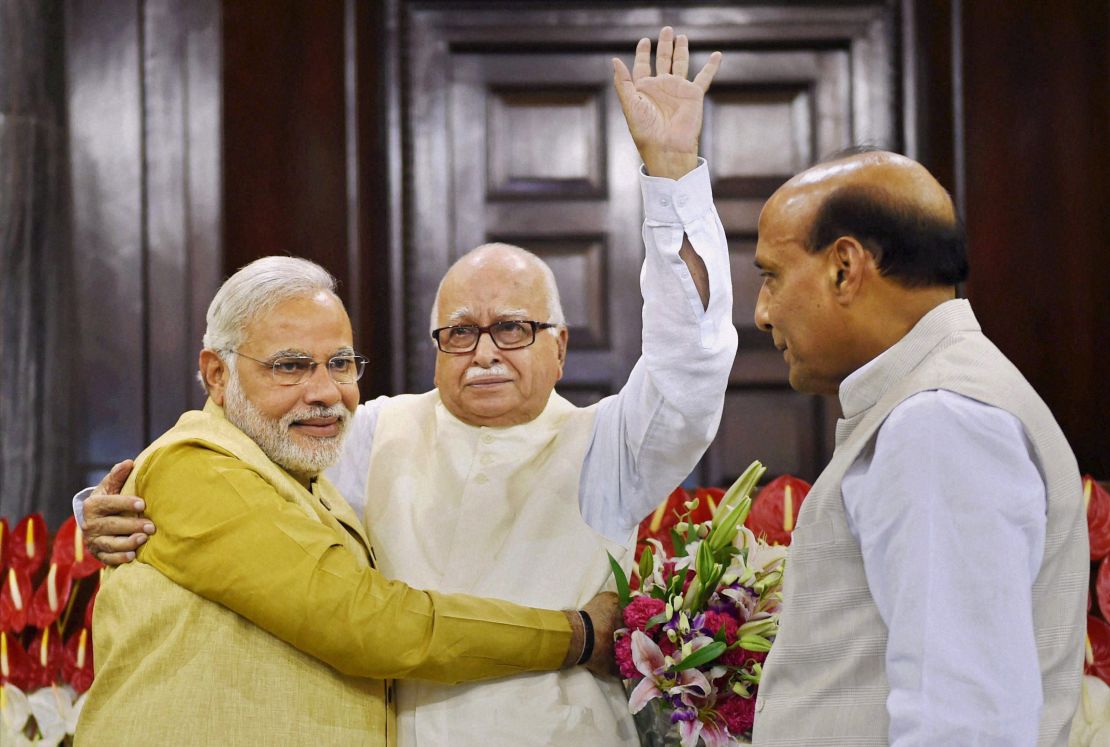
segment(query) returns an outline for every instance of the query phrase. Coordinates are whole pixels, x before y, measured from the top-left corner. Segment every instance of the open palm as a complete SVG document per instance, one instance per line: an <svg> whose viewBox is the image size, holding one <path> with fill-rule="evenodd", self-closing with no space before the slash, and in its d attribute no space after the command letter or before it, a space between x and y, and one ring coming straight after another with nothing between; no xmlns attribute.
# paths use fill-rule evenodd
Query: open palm
<svg viewBox="0 0 1110 747"><path fill-rule="evenodd" d="M682 154L696 158L701 127L704 95L720 65L721 55L715 52L693 81L686 79L689 61L688 43L684 35L675 40L669 26L661 31L657 47L656 75L651 75L650 56L651 45L648 39L640 39L632 72L619 60L614 60L615 86L630 132L645 162L662 154Z"/></svg>

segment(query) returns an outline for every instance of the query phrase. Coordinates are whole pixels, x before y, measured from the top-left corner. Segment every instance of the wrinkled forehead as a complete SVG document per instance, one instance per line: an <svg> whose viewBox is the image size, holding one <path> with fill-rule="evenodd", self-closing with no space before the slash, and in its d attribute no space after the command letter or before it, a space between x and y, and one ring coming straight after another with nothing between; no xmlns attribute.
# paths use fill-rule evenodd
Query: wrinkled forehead
<svg viewBox="0 0 1110 747"><path fill-rule="evenodd" d="M547 311L548 303L543 274L535 267L523 262L497 264L487 263L476 266L456 267L446 276L440 291L438 310L441 319L518 318L542 318Z"/></svg>

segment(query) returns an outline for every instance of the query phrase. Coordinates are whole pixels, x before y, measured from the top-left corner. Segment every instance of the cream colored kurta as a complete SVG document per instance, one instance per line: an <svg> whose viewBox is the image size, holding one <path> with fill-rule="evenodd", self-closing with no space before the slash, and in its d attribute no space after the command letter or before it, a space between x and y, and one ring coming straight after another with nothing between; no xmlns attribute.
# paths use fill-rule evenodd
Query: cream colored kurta
<svg viewBox="0 0 1110 747"><path fill-rule="evenodd" d="M624 547L595 533L582 519L578 496L583 459L592 431L595 410L578 408L554 393L542 414L531 423L505 428L472 427L451 415L434 392L392 398L380 413L370 463L366 511L367 525L383 572L414 586L495 597L523 603L576 609L609 584L608 550L627 567L632 558L631 536ZM478 685L447 686L413 681L398 683L399 742L403 747L453 745L637 745L638 741L620 685L578 669L522 676Z"/></svg>

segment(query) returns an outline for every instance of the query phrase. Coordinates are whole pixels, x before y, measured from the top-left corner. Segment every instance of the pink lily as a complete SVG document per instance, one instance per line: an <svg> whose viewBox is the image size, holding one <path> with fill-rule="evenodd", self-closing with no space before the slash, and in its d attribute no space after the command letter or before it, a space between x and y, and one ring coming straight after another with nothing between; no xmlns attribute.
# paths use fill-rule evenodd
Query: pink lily
<svg viewBox="0 0 1110 747"><path fill-rule="evenodd" d="M733 747L738 744L736 740L729 733L724 725L719 719L713 718L706 722L698 718L688 721L680 721L678 724L682 747L694 747L700 737L707 747Z"/></svg>
<svg viewBox="0 0 1110 747"><path fill-rule="evenodd" d="M632 692L629 701L630 712L637 713L652 700L667 694L678 694L685 703L692 705L691 699L704 699L713 691L704 674L696 669L687 669L676 672L670 671L671 662L667 661L658 645L648 636L641 631L635 630L632 634L632 653L633 661L637 669L644 677Z"/></svg>

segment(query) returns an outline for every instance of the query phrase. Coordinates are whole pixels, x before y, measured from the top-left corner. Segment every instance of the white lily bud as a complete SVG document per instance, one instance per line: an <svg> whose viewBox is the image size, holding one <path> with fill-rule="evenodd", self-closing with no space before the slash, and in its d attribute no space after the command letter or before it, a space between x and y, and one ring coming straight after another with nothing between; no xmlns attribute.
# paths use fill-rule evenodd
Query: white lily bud
<svg viewBox="0 0 1110 747"><path fill-rule="evenodd" d="M675 531L682 533L686 532L689 529L690 525L688 522L683 521L675 524Z"/></svg>
<svg viewBox="0 0 1110 747"><path fill-rule="evenodd" d="M700 504L700 500L696 497L691 500L684 503L684 507L689 511L695 510Z"/></svg>
<svg viewBox="0 0 1110 747"><path fill-rule="evenodd" d="M690 623L688 618L685 612L681 612L679 619L679 630L684 636L690 632Z"/></svg>
<svg viewBox="0 0 1110 747"><path fill-rule="evenodd" d="M692 652L692 642L686 642L681 646L681 651L683 658L689 657Z"/></svg>
<svg viewBox="0 0 1110 747"><path fill-rule="evenodd" d="M697 526L697 536L702 539L703 539L708 535L709 531L709 527L705 524L701 524Z"/></svg>
<svg viewBox="0 0 1110 747"><path fill-rule="evenodd" d="M684 601L682 595L677 595L673 597L672 602L673 610L677 611L682 609Z"/></svg>
<svg viewBox="0 0 1110 747"><path fill-rule="evenodd" d="M677 640L677 635L673 629L667 629L666 634L669 641L673 643Z"/></svg>
<svg viewBox="0 0 1110 747"><path fill-rule="evenodd" d="M674 614L674 609L672 604L668 603L665 607L664 613L669 620Z"/></svg>

